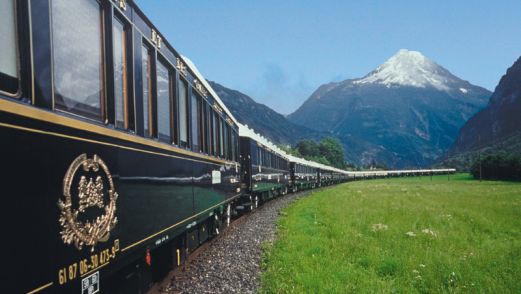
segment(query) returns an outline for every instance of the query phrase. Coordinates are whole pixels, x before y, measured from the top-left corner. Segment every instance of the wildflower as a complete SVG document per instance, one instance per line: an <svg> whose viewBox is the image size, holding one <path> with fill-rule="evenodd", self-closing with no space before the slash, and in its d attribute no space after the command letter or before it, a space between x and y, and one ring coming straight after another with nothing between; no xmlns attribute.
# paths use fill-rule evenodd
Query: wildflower
<svg viewBox="0 0 521 294"><path fill-rule="evenodd" d="M405 233L405 234L410 237L415 237L416 235L414 232L410 231L408 232Z"/></svg>
<svg viewBox="0 0 521 294"><path fill-rule="evenodd" d="M435 237L437 237L436 233L429 229L424 229L423 228L422 233L429 234Z"/></svg>
<svg viewBox="0 0 521 294"><path fill-rule="evenodd" d="M372 229L373 231L386 230L388 229L388 225L383 224L379 223L378 224L374 224L372 225Z"/></svg>
<svg viewBox="0 0 521 294"><path fill-rule="evenodd" d="M422 268L424 268L427 267L423 264L419 264L419 266Z"/></svg>
<svg viewBox="0 0 521 294"><path fill-rule="evenodd" d="M414 274L419 274L419 271L415 269L411 272Z"/></svg>

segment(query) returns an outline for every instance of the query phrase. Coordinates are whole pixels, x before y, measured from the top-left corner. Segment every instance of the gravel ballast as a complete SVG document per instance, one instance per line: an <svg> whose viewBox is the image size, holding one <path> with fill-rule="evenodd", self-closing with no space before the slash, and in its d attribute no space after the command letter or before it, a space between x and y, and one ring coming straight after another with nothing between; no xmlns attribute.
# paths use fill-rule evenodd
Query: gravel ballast
<svg viewBox="0 0 521 294"><path fill-rule="evenodd" d="M182 269L177 269L154 293L255 293L260 285L260 281L262 250L263 243L270 243L274 241L276 236L276 222L279 215L279 211L296 199L307 195L311 192L303 192L294 194L289 194L269 201L235 225L226 230L223 235L212 241L207 248L194 258Z"/></svg>

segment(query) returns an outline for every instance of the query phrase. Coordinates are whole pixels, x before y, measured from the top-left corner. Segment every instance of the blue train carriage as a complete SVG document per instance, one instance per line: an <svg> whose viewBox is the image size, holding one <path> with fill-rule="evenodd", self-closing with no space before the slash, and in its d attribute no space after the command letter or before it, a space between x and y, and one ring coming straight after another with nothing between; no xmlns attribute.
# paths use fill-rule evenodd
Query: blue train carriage
<svg viewBox="0 0 521 294"><path fill-rule="evenodd" d="M337 184L348 181L349 179L349 174L347 171L330 166L325 165L316 163L319 169L319 186L325 186Z"/></svg>
<svg viewBox="0 0 521 294"><path fill-rule="evenodd" d="M347 171L336 168L332 168L332 178L333 184L339 184L344 182L348 180L348 175Z"/></svg>
<svg viewBox="0 0 521 294"><path fill-rule="evenodd" d="M4 211L1 216L7 253L4 257L6 267L0 287L0 293L95 293L142 293L172 267L181 264L188 253L213 234L230 218L230 208L241 195L239 176L238 123L192 64L175 50L132 1L84 0L50 0L28 1L2 0L0 4L2 15L0 22L0 129L4 157L0 177L2 185Z"/></svg>
<svg viewBox="0 0 521 294"><path fill-rule="evenodd" d="M240 145L241 157L241 177L243 186L245 200L243 205L237 208L249 210L256 208L259 204L277 196L286 194L290 185L290 176L288 155L283 151L267 139L256 133L246 125L239 124Z"/></svg>
<svg viewBox="0 0 521 294"><path fill-rule="evenodd" d="M312 189L320 186L322 182L322 176L320 168L321 166L320 164L294 156L288 155L288 157L290 164L291 190L292 192L296 192L302 190ZM326 173L324 177L329 178L328 173ZM325 181L329 182L328 180Z"/></svg>
<svg viewBox="0 0 521 294"><path fill-rule="evenodd" d="M327 186L335 184L334 177L335 172L333 168L328 166L320 166L320 186Z"/></svg>

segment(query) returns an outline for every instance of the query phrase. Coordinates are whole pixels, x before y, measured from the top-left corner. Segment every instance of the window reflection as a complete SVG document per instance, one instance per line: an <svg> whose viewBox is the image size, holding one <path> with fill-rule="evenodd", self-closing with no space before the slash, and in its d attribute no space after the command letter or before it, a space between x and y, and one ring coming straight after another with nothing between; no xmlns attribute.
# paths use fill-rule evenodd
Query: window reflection
<svg viewBox="0 0 521 294"><path fill-rule="evenodd" d="M213 149L213 155L217 156L218 154L219 147L218 144L219 141L217 135L218 137L218 129L217 116L215 112L213 112L212 117L212 131Z"/></svg>
<svg viewBox="0 0 521 294"><path fill-rule="evenodd" d="M199 100L196 94L192 90L191 109L191 113L192 141L192 149L195 151L200 151L199 148L200 135L199 132Z"/></svg>
<svg viewBox="0 0 521 294"><path fill-rule="evenodd" d="M221 119L218 120L219 126L219 140L220 140L219 144L220 148L219 147L220 153L218 154L222 157L224 157L224 148L225 150L224 141L223 123Z"/></svg>
<svg viewBox="0 0 521 294"><path fill-rule="evenodd" d="M142 46L142 73L143 95L143 112L144 134L147 136L152 136L152 123L151 112L150 107L152 98L151 85L152 81L151 80L151 57L148 49L146 46Z"/></svg>
<svg viewBox="0 0 521 294"><path fill-rule="evenodd" d="M185 81L181 80L179 82L179 137L182 146L187 146L188 140L188 131L187 112L188 102L187 104L188 95L187 86Z"/></svg>
<svg viewBox="0 0 521 294"><path fill-rule="evenodd" d="M16 93L18 89L18 79L19 75L18 70L18 54L16 28L15 5L15 0L4 0L0 2L0 78L0 90L1 90L11 93Z"/></svg>
<svg viewBox="0 0 521 294"><path fill-rule="evenodd" d="M94 0L52 0L53 54L55 101L58 108L92 118L101 119L101 110L104 93L103 82L103 70L101 8L99 3Z"/></svg>
<svg viewBox="0 0 521 294"><path fill-rule="evenodd" d="M170 78L168 68L158 61L157 66L157 104L158 126L158 134L159 138L165 141L170 142L170 134L171 136L170 127Z"/></svg>
<svg viewBox="0 0 521 294"><path fill-rule="evenodd" d="M114 19L113 26L113 47L114 67L115 107L115 117L116 127L121 128L128 128L128 120L126 116L128 107L127 76L126 47L126 35L123 24L118 19Z"/></svg>

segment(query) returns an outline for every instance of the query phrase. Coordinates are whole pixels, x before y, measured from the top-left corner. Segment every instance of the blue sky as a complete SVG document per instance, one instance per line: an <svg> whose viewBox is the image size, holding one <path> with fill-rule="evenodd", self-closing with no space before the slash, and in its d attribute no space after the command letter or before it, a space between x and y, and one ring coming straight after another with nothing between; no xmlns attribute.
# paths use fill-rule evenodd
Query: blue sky
<svg viewBox="0 0 521 294"><path fill-rule="evenodd" d="M492 91L506 70L521 54L521 1L463 1L459 0L417 1L298 1L294 0L280 1L264 0L260 1L172 0L137 0L138 5L178 51L192 59L206 78L242 92L284 114L289 114L298 108L320 84L364 76L402 48L419 51L461 78Z"/></svg>

